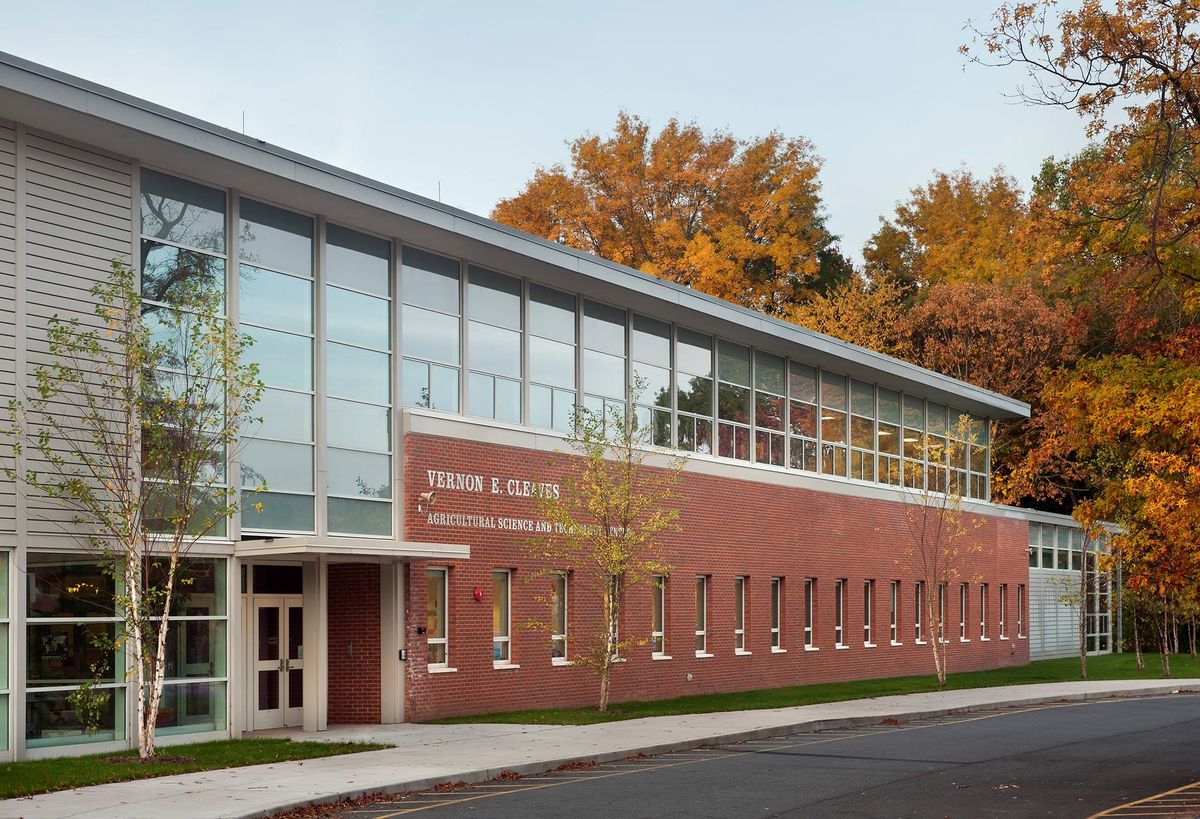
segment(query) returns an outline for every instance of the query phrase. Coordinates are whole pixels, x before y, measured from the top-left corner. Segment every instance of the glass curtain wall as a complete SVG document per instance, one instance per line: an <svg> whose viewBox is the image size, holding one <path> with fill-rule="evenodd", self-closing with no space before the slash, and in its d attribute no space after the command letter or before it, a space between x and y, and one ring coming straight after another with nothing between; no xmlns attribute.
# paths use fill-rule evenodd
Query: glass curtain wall
<svg viewBox="0 0 1200 819"><path fill-rule="evenodd" d="M748 348L721 340L718 345L718 454L723 457L750 461L751 379L750 352Z"/></svg>
<svg viewBox="0 0 1200 819"><path fill-rule="evenodd" d="M681 327L677 330L676 353L676 390L677 424L676 446L681 450L712 454L713 394L713 338Z"/></svg>
<svg viewBox="0 0 1200 819"><path fill-rule="evenodd" d="M161 735L221 731L226 728L228 676L227 671L227 606L226 561L222 559L187 558L178 568L165 650L166 677L160 707L157 732ZM151 569L165 579L166 562L156 562Z"/></svg>
<svg viewBox="0 0 1200 819"><path fill-rule="evenodd" d="M460 332L461 317L460 262L409 247L405 247L402 254L401 283L402 304L400 317L401 347L403 355L402 400L405 405L458 413L460 405Z"/></svg>
<svg viewBox="0 0 1200 819"><path fill-rule="evenodd" d="M847 377L822 370L821 375L821 421L820 425L821 447L821 473L843 477L847 475L847 443L848 409Z"/></svg>
<svg viewBox="0 0 1200 819"><path fill-rule="evenodd" d="M852 379L851 384L850 407L850 478L866 481L874 481L876 473L875 456L875 402L874 385Z"/></svg>
<svg viewBox="0 0 1200 819"><path fill-rule="evenodd" d="M241 199L239 237L239 318L243 330L255 340L246 357L259 365L259 377L267 387L256 413L263 421L244 443L241 454L242 508L242 530L304 532L314 532L314 412L313 219L248 199ZM266 491L256 494L252 490L264 486Z"/></svg>
<svg viewBox="0 0 1200 819"><path fill-rule="evenodd" d="M11 654L10 627L11 618L10 601L10 567L11 553L7 551L0 551L0 653L0 727L0 750L7 750L9 746L8 742L10 718L10 710L11 670L9 666Z"/></svg>
<svg viewBox="0 0 1200 819"><path fill-rule="evenodd" d="M468 310L467 349L470 369L468 378L469 414L516 424L522 422L522 280L472 265L468 272L467 305Z"/></svg>
<svg viewBox="0 0 1200 819"><path fill-rule="evenodd" d="M644 439L658 446L668 447L672 445L671 411L672 407L671 368L671 326L667 323L636 315L632 318L632 366L634 381L630 388L638 393L632 397L636 400L635 414L639 430L649 430Z"/></svg>
<svg viewBox="0 0 1200 819"><path fill-rule="evenodd" d="M574 295L531 283L529 297L528 365L529 369L529 422L531 426L570 432L576 396L576 364L577 300Z"/></svg>
<svg viewBox="0 0 1200 819"><path fill-rule="evenodd" d="M783 358L757 350L755 354L755 368L754 372L755 390L754 416L755 428L755 458L757 462L783 467L785 461L785 439L784 432L785 410L785 363Z"/></svg>
<svg viewBox="0 0 1200 819"><path fill-rule="evenodd" d="M604 418L606 423L625 413L627 393L626 378L626 311L596 302L585 301L582 328L582 352L584 407L596 416Z"/></svg>
<svg viewBox="0 0 1200 819"><path fill-rule="evenodd" d="M328 531L337 534L388 536L392 530L391 409L391 243L331 224L326 227L325 270L326 356L326 476Z"/></svg>
<svg viewBox="0 0 1200 819"><path fill-rule="evenodd" d="M200 285L222 295L221 310L225 310L227 248L226 241L226 197L225 192L143 168L140 180L140 277L143 319L150 333L152 342L166 345L171 352L155 375L166 384L175 383L185 364L179 330L161 322L161 314L175 304L182 288ZM225 480L224 458L222 453L211 464L213 482L220 486ZM144 479L148 484L170 482L170 478L158 470L147 469ZM153 529L171 529L170 524L153 512L147 526ZM222 518L209 534L215 537L226 535L226 521Z"/></svg>
<svg viewBox="0 0 1200 819"><path fill-rule="evenodd" d="M789 461L792 468L812 472L817 472L817 454L818 420L817 401L818 393L816 368L794 362L790 363L789 391L790 398L789 421L791 439Z"/></svg>

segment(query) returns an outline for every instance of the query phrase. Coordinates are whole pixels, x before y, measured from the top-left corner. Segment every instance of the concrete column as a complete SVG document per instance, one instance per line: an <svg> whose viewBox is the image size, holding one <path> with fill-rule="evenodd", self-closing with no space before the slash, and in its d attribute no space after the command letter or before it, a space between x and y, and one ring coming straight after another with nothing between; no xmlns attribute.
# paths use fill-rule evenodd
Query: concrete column
<svg viewBox="0 0 1200 819"><path fill-rule="evenodd" d="M303 590L304 632L303 645L305 666L304 687L303 730L308 731L322 731L327 729L328 705L328 666L327 613L328 567L324 556L318 556L317 560L303 563Z"/></svg>
<svg viewBox="0 0 1200 819"><path fill-rule="evenodd" d="M399 658L405 647L404 637L405 631L404 614L406 563L397 561L380 565L380 575L381 699L381 720L383 724L399 723L404 721L404 691L406 663Z"/></svg>

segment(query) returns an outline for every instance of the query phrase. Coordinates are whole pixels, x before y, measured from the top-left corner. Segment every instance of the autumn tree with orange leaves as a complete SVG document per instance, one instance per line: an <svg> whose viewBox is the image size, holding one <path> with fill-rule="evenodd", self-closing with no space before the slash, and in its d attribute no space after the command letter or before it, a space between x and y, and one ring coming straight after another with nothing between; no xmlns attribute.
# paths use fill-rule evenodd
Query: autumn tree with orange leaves
<svg viewBox="0 0 1200 819"><path fill-rule="evenodd" d="M570 143L570 164L539 168L520 194L498 202L491 216L500 222L766 313L779 314L806 297L814 286L825 286L848 276L850 268L826 227L818 176L821 164L808 141L773 132L763 137L741 140L724 131L704 132L698 125L671 119L657 134L639 117L621 112L610 136L583 135Z"/></svg>

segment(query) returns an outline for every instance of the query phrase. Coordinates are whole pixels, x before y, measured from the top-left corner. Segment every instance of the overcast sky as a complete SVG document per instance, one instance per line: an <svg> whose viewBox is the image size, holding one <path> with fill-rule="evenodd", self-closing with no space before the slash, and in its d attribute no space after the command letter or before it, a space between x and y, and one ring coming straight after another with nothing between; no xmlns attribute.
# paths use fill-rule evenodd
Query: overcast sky
<svg viewBox="0 0 1200 819"><path fill-rule="evenodd" d="M999 0L923 0L919 2L597 2L416 2L257 2L217 0L195 3L57 0L11 4L4 10L0 49L237 130L267 141L429 197L457 206L486 216L498 199L518 191L537 165L566 159L566 141L585 132L608 132L620 108L639 115L656 127L672 116L746 137L771 131L810 138L825 163L821 178L830 227L854 259L883 216L936 169L968 168L983 175L999 164L1026 185L1044 157L1073 152L1084 144L1082 123L1068 112L1017 105L1005 98L1023 79L1018 71L965 66L956 48L968 40L964 20L986 21Z"/></svg>

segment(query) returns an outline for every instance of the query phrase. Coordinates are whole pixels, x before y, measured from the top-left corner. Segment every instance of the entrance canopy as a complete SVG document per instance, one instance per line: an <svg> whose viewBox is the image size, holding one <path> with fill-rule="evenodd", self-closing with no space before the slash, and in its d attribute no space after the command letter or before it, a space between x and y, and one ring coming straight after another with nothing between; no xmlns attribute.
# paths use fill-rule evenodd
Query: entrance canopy
<svg viewBox="0 0 1200 819"><path fill-rule="evenodd" d="M470 558L470 546L461 544L426 543L384 539L309 535L292 536L242 540L235 543L235 556L240 557L295 557L323 555L329 557L342 557L358 559L381 558L417 560L465 560Z"/></svg>

